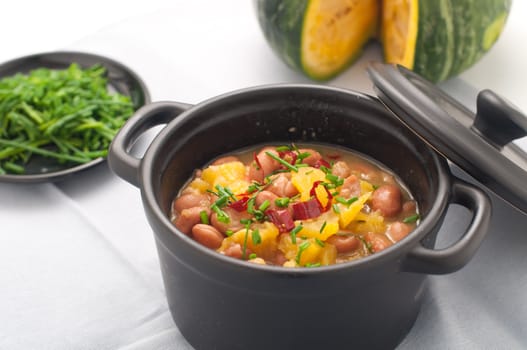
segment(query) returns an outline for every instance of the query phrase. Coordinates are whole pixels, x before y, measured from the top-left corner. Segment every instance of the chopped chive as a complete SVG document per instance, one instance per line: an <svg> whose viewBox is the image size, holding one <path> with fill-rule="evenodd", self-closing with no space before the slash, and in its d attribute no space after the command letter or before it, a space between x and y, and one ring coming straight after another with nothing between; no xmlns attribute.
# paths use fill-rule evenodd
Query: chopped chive
<svg viewBox="0 0 527 350"><path fill-rule="evenodd" d="M420 218L419 214L415 214L413 215L412 215L403 219L403 223L415 223Z"/></svg>
<svg viewBox="0 0 527 350"><path fill-rule="evenodd" d="M245 260L246 256L247 242L249 231L250 225L252 222L252 220L248 219L241 219L240 222L241 223L245 225L245 232L244 241L242 249L242 259Z"/></svg>
<svg viewBox="0 0 527 350"><path fill-rule="evenodd" d="M303 153L298 152L297 157L297 158L301 163L305 158L309 158L307 157L311 156L311 153L307 152L301 152Z"/></svg>
<svg viewBox="0 0 527 350"><path fill-rule="evenodd" d="M253 244L257 245L261 243L262 240L258 229L254 229L256 230L253 230L251 236Z"/></svg>
<svg viewBox="0 0 527 350"><path fill-rule="evenodd" d="M337 204L336 203L332 205L333 212L334 211L336 214L340 214L340 210Z"/></svg>
<svg viewBox="0 0 527 350"><path fill-rule="evenodd" d="M221 209L219 207L217 204L213 204L211 207L211 211L212 209L217 215L218 220L223 223L229 223L230 221L228 214Z"/></svg>
<svg viewBox="0 0 527 350"><path fill-rule="evenodd" d="M235 233L233 231L229 229L230 230L228 230L224 233L229 237L233 235Z"/></svg>
<svg viewBox="0 0 527 350"><path fill-rule="evenodd" d="M308 241L304 241L299 245L298 254L297 252L296 261L298 265L300 263L300 259L303 252L309 247L311 243Z"/></svg>
<svg viewBox="0 0 527 350"><path fill-rule="evenodd" d="M291 150L290 146L279 146L274 149L278 152L282 152L289 151Z"/></svg>
<svg viewBox="0 0 527 350"><path fill-rule="evenodd" d="M250 225L252 222L252 220L250 219L241 219L240 222L241 223L246 226Z"/></svg>
<svg viewBox="0 0 527 350"><path fill-rule="evenodd" d="M321 227L319 232L322 233L324 230L326 226L327 222L325 221L324 221Z"/></svg>
<svg viewBox="0 0 527 350"><path fill-rule="evenodd" d="M290 170L296 172L298 172L298 168L296 166L292 165L286 161L278 157L270 152L266 151L265 154L277 161L281 164L283 165Z"/></svg>
<svg viewBox="0 0 527 350"><path fill-rule="evenodd" d="M325 177L328 180L334 185L338 187L339 186L340 186L344 183L344 179L341 178L337 176L330 173L327 173Z"/></svg>
<svg viewBox="0 0 527 350"><path fill-rule="evenodd" d="M255 253L251 253L249 256L249 260L257 258L257 255Z"/></svg>
<svg viewBox="0 0 527 350"><path fill-rule="evenodd" d="M254 211L255 197L252 197L248 200L247 205L247 212L250 214L254 214L255 210Z"/></svg>
<svg viewBox="0 0 527 350"><path fill-rule="evenodd" d="M275 204L279 207L283 208L288 206L290 201L290 199L286 197L281 197L283 198L278 198L275 200Z"/></svg>
<svg viewBox="0 0 527 350"><path fill-rule="evenodd" d="M250 193L252 193L257 191L259 190L261 186L257 183L253 183L247 188L247 192Z"/></svg>
<svg viewBox="0 0 527 350"><path fill-rule="evenodd" d="M290 233L293 245L294 244L296 244L296 236L303 228L303 226L301 225L299 225L295 227Z"/></svg>
<svg viewBox="0 0 527 350"><path fill-rule="evenodd" d="M315 238L315 242L321 247L324 247L325 245L325 243L318 238Z"/></svg>
<svg viewBox="0 0 527 350"><path fill-rule="evenodd" d="M200 212L200 220L202 224L209 224L209 219L207 211L203 210L201 211Z"/></svg>
<svg viewBox="0 0 527 350"><path fill-rule="evenodd" d="M323 171L326 174L331 174L331 170L328 168L322 165L319 169Z"/></svg>
<svg viewBox="0 0 527 350"><path fill-rule="evenodd" d="M259 207L258 210L264 212L270 205L270 201L266 199Z"/></svg>
<svg viewBox="0 0 527 350"><path fill-rule="evenodd" d="M321 265L321 263L320 262L314 263L309 263L309 262L305 264L305 267L310 268L316 267L320 267Z"/></svg>
<svg viewBox="0 0 527 350"><path fill-rule="evenodd" d="M369 252L371 254L375 253L374 251L371 243L366 241L363 236L358 236L359 240L363 243Z"/></svg>
<svg viewBox="0 0 527 350"><path fill-rule="evenodd" d="M353 203L358 200L358 197L354 196L356 197L349 198L351 199L346 199L342 197L335 197L335 200L338 202L347 206L349 206Z"/></svg>

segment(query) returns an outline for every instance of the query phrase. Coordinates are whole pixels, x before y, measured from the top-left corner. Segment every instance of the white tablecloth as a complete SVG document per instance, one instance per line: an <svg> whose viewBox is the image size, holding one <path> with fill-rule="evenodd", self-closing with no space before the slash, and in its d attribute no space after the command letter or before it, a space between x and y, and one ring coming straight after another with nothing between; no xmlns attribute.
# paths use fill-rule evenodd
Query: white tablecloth
<svg viewBox="0 0 527 350"><path fill-rule="evenodd" d="M0 349L191 349L171 319L166 302L152 233L144 215L139 190L117 177L104 164L56 184L0 184ZM264 42L254 17L252 3L245 1L208 2L202 1L179 1L166 8L135 16L103 28L60 49L89 51L117 59L135 70L147 83L154 101L171 100L194 103L234 89L268 83L309 81L286 67L275 57ZM494 212L489 234L473 260L461 271L448 275L431 277L420 315L414 327L399 349L527 349L527 231L527 218L493 196ZM487 60L458 78L441 85L473 109L476 88L494 87L527 111L525 100L519 101L527 72L524 64L510 54L514 48L509 41L525 34L520 6L527 7L521 2L510 20L511 25ZM367 61L380 58L380 47L371 44L359 62L329 84L371 93L372 89L364 70ZM464 208L453 206L447 216L438 244L445 246L459 235L469 220ZM492 84L480 85L489 76ZM510 72L515 63L519 72ZM484 78L479 72L489 72Z"/></svg>

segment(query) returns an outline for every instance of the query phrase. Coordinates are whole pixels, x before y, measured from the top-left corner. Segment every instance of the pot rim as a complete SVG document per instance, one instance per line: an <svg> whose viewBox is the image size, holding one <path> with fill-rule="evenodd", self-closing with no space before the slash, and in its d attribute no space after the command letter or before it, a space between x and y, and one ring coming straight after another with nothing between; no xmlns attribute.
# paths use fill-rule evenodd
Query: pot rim
<svg viewBox="0 0 527 350"><path fill-rule="evenodd" d="M275 274L292 275L312 275L343 270L369 268L373 265L382 264L389 260L394 260L398 255L400 260L436 227L443 214L447 208L451 183L451 176L447 162L430 147L426 148L431 154L436 170L435 175L438 181L438 188L435 199L426 217L421 219L420 223L407 237L382 251L353 261L314 268L285 268L281 266L255 264L226 256L204 246L178 230L158 205L154 191L154 184L153 165L171 134L183 124L192 119L193 115L213 105L221 105L236 97L269 90L281 91L285 90L328 91L358 99L350 103L362 102L383 104L375 97L356 91L330 86L324 86L312 84L300 84L280 83L263 85L239 89L221 94L198 103L182 113L169 123L157 134L145 153L141 162L139 178L142 197L144 202L156 219L170 234L153 229L156 240L160 241L175 258L189 265L167 246L170 241L179 241L192 249L198 254L208 258L213 262L232 268L240 268Z"/></svg>

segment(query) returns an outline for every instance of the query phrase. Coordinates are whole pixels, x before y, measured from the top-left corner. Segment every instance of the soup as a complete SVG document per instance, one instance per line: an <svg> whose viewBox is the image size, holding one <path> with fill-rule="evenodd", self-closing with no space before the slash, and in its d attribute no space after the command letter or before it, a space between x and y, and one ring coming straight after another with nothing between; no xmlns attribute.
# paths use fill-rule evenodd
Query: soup
<svg viewBox="0 0 527 350"><path fill-rule="evenodd" d="M419 213L415 200L397 176L381 165L363 155L340 148L317 145L294 145L267 146L220 157L202 169L198 169L174 200L171 207L171 220L178 229L203 245L224 255L254 263L290 267L315 267L351 261L382 251L407 236L418 225Z"/></svg>

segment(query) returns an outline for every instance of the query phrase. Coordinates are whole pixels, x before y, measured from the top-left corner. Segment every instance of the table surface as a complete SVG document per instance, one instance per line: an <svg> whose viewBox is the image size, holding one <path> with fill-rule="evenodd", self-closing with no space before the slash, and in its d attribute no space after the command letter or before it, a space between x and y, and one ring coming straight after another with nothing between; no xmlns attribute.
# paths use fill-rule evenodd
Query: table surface
<svg viewBox="0 0 527 350"><path fill-rule="evenodd" d="M152 233L144 215L139 190L116 176L104 164L58 183L30 184L0 183L0 342L0 349L191 349L172 321L166 302ZM132 2L95 0L81 5L52 0L46 2L20 1L4 6L0 32L4 33L0 61L34 53L57 50L80 50L105 55L120 61L138 73L149 87L153 101L172 100L194 104L219 94L243 87L278 82L311 82L288 68L274 56L264 41L255 19L252 1L238 0L217 2L152 0L137 5ZM489 233L474 258L459 272L442 276L431 276L418 320L399 349L518 349L527 347L527 293L527 232L527 218L492 195L494 210ZM442 83L441 87L472 109L478 89L490 88L506 97L525 112L527 107L523 84L527 79L527 52L519 47L527 37L527 25L521 15L527 11L527 2L516 0L505 30L494 48L479 62L459 77ZM354 66L327 84L372 93L372 88L364 69L368 61L380 59L380 48L372 43ZM470 219L466 210L454 205L449 210L439 238L439 247L446 246L457 238ZM458 169L453 167L454 173L471 181Z"/></svg>

